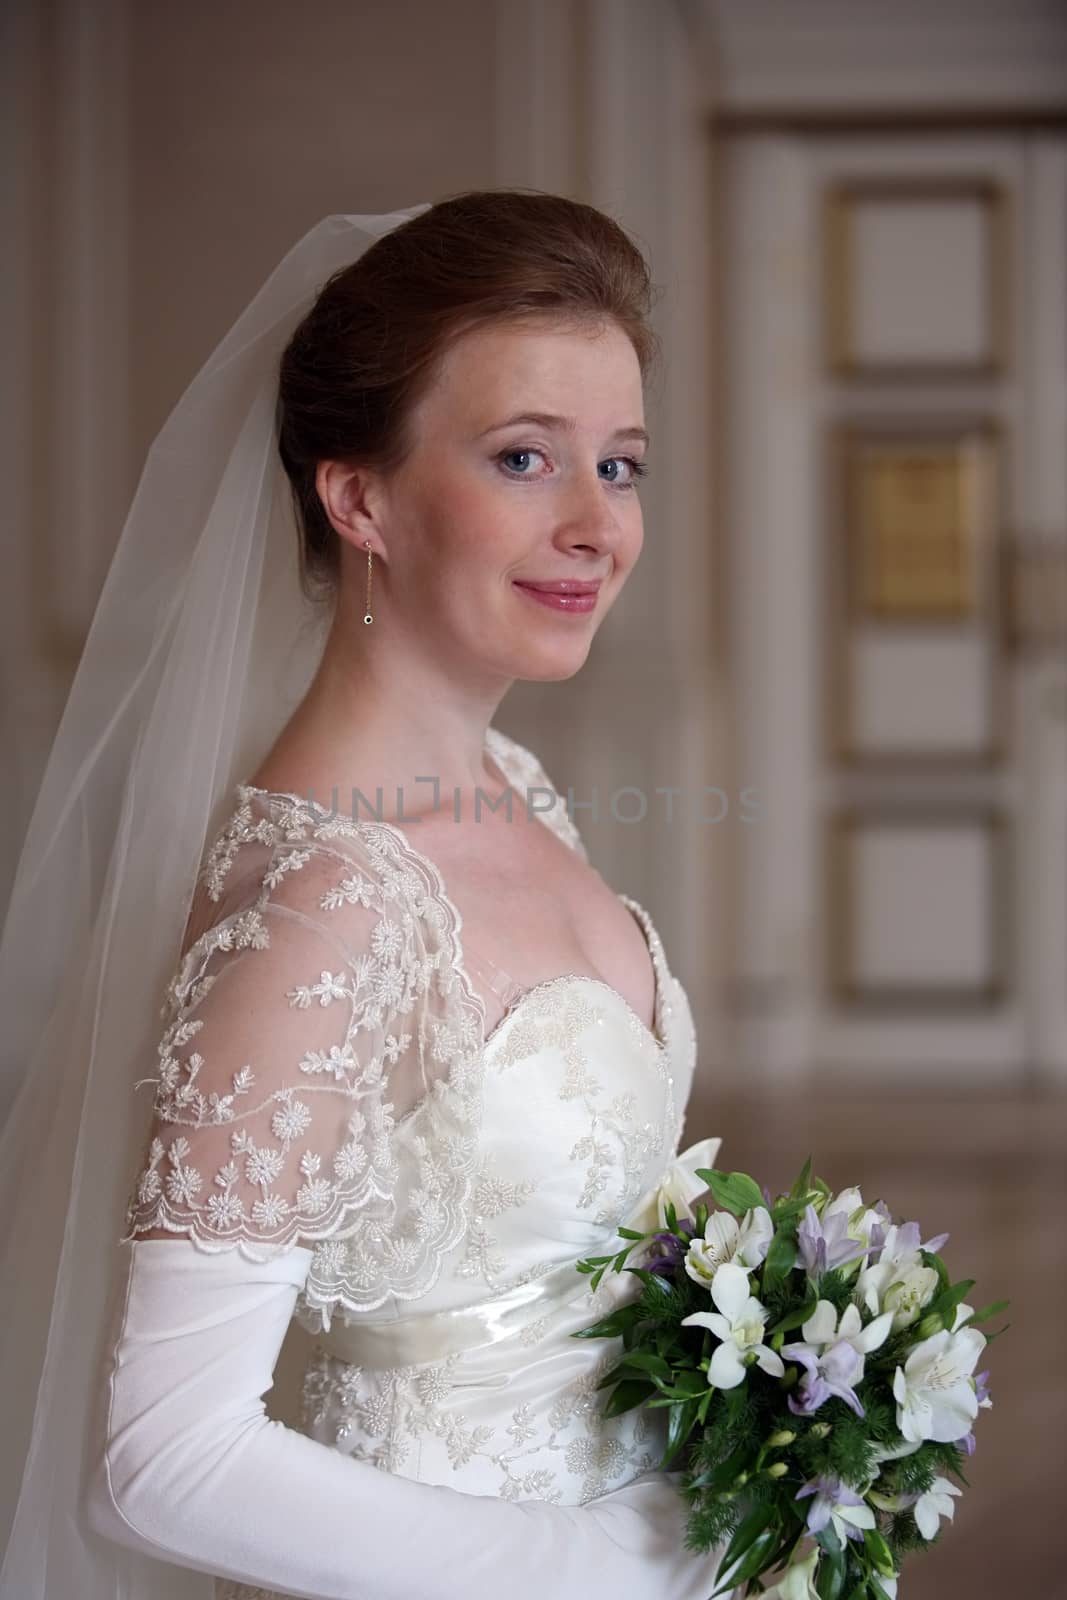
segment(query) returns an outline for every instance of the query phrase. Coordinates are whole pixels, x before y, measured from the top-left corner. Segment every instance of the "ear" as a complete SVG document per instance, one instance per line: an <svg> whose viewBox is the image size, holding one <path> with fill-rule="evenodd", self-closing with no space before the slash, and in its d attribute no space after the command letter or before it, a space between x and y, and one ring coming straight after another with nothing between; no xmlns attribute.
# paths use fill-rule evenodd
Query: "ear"
<svg viewBox="0 0 1067 1600"><path fill-rule="evenodd" d="M316 488L329 521L341 539L363 554L368 539L375 554L385 555L381 524L381 514L384 504L384 491L379 476L368 468L337 461L322 460L318 463L316 471Z"/></svg>

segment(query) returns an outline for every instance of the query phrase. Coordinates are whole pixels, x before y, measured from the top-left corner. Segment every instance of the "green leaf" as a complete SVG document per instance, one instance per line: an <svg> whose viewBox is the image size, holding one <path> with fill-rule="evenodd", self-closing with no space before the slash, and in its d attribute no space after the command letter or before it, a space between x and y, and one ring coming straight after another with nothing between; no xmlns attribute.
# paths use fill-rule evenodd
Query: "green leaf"
<svg viewBox="0 0 1067 1600"><path fill-rule="evenodd" d="M876 1529L863 1529L864 1544L877 1572L885 1576L894 1576L895 1570L892 1555L884 1538Z"/></svg>
<svg viewBox="0 0 1067 1600"><path fill-rule="evenodd" d="M653 1386L645 1380L637 1379L623 1379L618 1385L605 1406L603 1415L607 1417L617 1416L643 1403L654 1391Z"/></svg>
<svg viewBox="0 0 1067 1600"><path fill-rule="evenodd" d="M1003 1327L991 1333L985 1335L987 1347L1009 1330L1012 1325L1006 1323Z"/></svg>
<svg viewBox="0 0 1067 1600"><path fill-rule="evenodd" d="M838 1545L837 1549L831 1552L824 1551L818 1564L816 1578L816 1592L820 1600L840 1600L847 1575L845 1552Z"/></svg>
<svg viewBox="0 0 1067 1600"><path fill-rule="evenodd" d="M649 1402L651 1406L667 1404L674 1400L698 1400L702 1398L708 1387L705 1373L685 1370L675 1374L676 1380L673 1385L659 1384L661 1399Z"/></svg>
<svg viewBox="0 0 1067 1600"><path fill-rule="evenodd" d="M673 1375L673 1369L668 1361L651 1351L637 1350L629 1353L617 1370L620 1374L625 1371L629 1372L635 1369L654 1374L669 1380Z"/></svg>
<svg viewBox="0 0 1067 1600"><path fill-rule="evenodd" d="M727 1589L737 1586L767 1570L768 1561L779 1535L775 1527L768 1527L753 1542L738 1566L730 1570L730 1576L725 1585ZM717 1596L723 1592L722 1586L713 1592Z"/></svg>
<svg viewBox="0 0 1067 1600"><path fill-rule="evenodd" d="M815 1541L826 1554L838 1553L842 1550L841 1540L833 1523L829 1521L815 1536Z"/></svg>
<svg viewBox="0 0 1067 1600"><path fill-rule="evenodd" d="M707 1469L694 1478L692 1486L705 1489L712 1495L719 1494L731 1488L740 1474L751 1466L749 1451L743 1446L713 1469Z"/></svg>
<svg viewBox="0 0 1067 1600"><path fill-rule="evenodd" d="M796 1198L787 1198L779 1201L771 1210L772 1220L776 1223L800 1216L806 1209L808 1202L806 1197Z"/></svg>
<svg viewBox="0 0 1067 1600"><path fill-rule="evenodd" d="M951 1327L953 1319L950 1313L961 1303L976 1281L972 1279L962 1281L937 1295L924 1314L937 1313L944 1318L947 1326Z"/></svg>
<svg viewBox="0 0 1067 1600"><path fill-rule="evenodd" d="M606 1337L615 1337L623 1333L634 1321L631 1307L624 1307L586 1328L574 1332L569 1336L584 1339Z"/></svg>
<svg viewBox="0 0 1067 1600"><path fill-rule="evenodd" d="M619 1225L616 1231L620 1237L636 1242L652 1236L653 1235L638 1232Z"/></svg>
<svg viewBox="0 0 1067 1600"><path fill-rule="evenodd" d="M811 1185L811 1177L812 1159L810 1154L790 1191L790 1199L804 1199L806 1205L806 1197Z"/></svg>
<svg viewBox="0 0 1067 1600"><path fill-rule="evenodd" d="M716 1169L696 1169L696 1176L704 1179L719 1205L739 1217L752 1208L765 1205L761 1189L749 1175L738 1172L726 1174Z"/></svg>
<svg viewBox="0 0 1067 1600"><path fill-rule="evenodd" d="M1010 1304L1010 1300L1004 1299L990 1304L977 1310L967 1320L966 1325L976 1325L986 1321L999 1314Z"/></svg>
<svg viewBox="0 0 1067 1600"><path fill-rule="evenodd" d="M851 1589L846 1597L846 1600L865 1600L868 1594L867 1581L866 1575L859 1580L861 1581Z"/></svg>
<svg viewBox="0 0 1067 1600"><path fill-rule="evenodd" d="M891 1600L888 1592L882 1585L874 1574L871 1574L867 1581L867 1592L875 1600Z"/></svg>
<svg viewBox="0 0 1067 1600"><path fill-rule="evenodd" d="M648 1287L654 1288L658 1294L665 1298L669 1298L675 1293L673 1283L662 1274L653 1272L646 1268L631 1267L626 1269Z"/></svg>
<svg viewBox="0 0 1067 1600"><path fill-rule="evenodd" d="M762 1288L765 1293L782 1285L797 1262L797 1248L795 1236L795 1228L791 1222L787 1222L778 1228L772 1240L763 1267Z"/></svg>
<svg viewBox="0 0 1067 1600"><path fill-rule="evenodd" d="M937 1273L939 1282L938 1294L950 1289L951 1285L947 1269L943 1260L938 1253L921 1249L920 1254L923 1264L934 1269Z"/></svg>
<svg viewBox="0 0 1067 1600"><path fill-rule="evenodd" d="M689 1440L696 1419L697 1401L692 1398L678 1405L670 1412L668 1421L667 1447L659 1467L665 1470Z"/></svg>
<svg viewBox="0 0 1067 1600"><path fill-rule="evenodd" d="M746 1515L734 1532L720 1560L719 1571L724 1572L739 1562L755 1541L769 1526L776 1516L776 1509L773 1502L761 1501Z"/></svg>
<svg viewBox="0 0 1067 1600"><path fill-rule="evenodd" d="M806 1304L789 1312L784 1316L768 1330L768 1337L781 1333L792 1331L802 1325L815 1312L817 1301L813 1300Z"/></svg>

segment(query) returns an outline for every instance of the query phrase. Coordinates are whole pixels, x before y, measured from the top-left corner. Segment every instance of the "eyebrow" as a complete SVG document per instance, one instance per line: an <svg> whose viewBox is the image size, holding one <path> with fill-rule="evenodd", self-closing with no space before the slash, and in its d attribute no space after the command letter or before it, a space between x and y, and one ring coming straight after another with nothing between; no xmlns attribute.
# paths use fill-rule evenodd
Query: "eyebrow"
<svg viewBox="0 0 1067 1600"><path fill-rule="evenodd" d="M546 413L532 412L523 412L512 416L483 430L479 437L492 433L517 424L531 424L570 433L575 432L577 425L574 419ZM632 439L641 441L647 447L649 443L649 434L644 428L635 426L619 428L610 436L614 439Z"/></svg>

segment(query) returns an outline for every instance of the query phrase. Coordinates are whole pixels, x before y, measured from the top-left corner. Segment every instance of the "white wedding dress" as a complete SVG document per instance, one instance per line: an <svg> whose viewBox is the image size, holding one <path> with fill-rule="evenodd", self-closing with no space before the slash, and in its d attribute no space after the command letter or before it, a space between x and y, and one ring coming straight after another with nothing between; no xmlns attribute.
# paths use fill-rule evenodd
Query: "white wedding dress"
<svg viewBox="0 0 1067 1600"><path fill-rule="evenodd" d="M460 918L438 870L398 826L313 805L301 797L239 785L231 814L206 855L202 877L213 910L169 985L155 1086L156 1110L167 1135L153 1139L128 1210L126 1240L161 1225L209 1252L232 1250L263 1260L299 1242L313 1253L293 1313L315 1339L303 1381L303 1430L313 1439L399 1475L484 1496L581 1505L655 1467L665 1448L665 1412L639 1409L606 1419L599 1379L618 1361L622 1340L569 1337L641 1289L634 1277L609 1272L595 1294L574 1263L619 1247L618 1231L675 1157L696 1059L692 1014L647 911L620 895L644 931L656 983L652 1029L606 981L565 973L523 991L484 954L463 947ZM522 802L530 791L555 792L536 756L492 727L486 747ZM586 855L561 799L541 817L568 846ZM274 1591L219 1578L218 1600L262 1600Z"/></svg>

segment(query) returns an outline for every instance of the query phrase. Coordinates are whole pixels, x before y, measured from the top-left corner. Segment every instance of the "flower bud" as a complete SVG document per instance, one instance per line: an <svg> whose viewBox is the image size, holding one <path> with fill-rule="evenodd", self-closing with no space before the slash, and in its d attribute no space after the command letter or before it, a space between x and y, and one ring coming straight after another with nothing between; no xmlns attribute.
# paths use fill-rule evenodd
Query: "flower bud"
<svg viewBox="0 0 1067 1600"><path fill-rule="evenodd" d="M794 1431L786 1429L780 1429L773 1434L767 1441L769 1447L774 1448L781 1448L787 1446L795 1441L797 1435Z"/></svg>
<svg viewBox="0 0 1067 1600"><path fill-rule="evenodd" d="M916 1337L920 1340L928 1338L943 1330L945 1325L943 1319L939 1313L930 1313L921 1320L916 1329Z"/></svg>
<svg viewBox="0 0 1067 1600"><path fill-rule="evenodd" d="M814 1424L811 1430L812 1436L819 1439L825 1438L830 1432L830 1425L824 1422Z"/></svg>
<svg viewBox="0 0 1067 1600"><path fill-rule="evenodd" d="M785 1462L776 1462L766 1469L766 1473L769 1478L776 1479L784 1477L788 1472L789 1468Z"/></svg>

